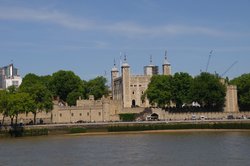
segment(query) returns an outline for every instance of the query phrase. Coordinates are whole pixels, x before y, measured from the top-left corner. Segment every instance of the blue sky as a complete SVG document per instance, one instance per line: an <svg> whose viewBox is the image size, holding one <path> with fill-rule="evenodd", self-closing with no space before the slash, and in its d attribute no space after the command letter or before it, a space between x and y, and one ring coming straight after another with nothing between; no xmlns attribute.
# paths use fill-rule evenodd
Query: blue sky
<svg viewBox="0 0 250 166"><path fill-rule="evenodd" d="M28 73L34 73L40 75L47 75L60 70L72 70L83 79L87 80L105 74L109 77L114 57L119 63L120 55L126 53L133 74L143 74L143 65L148 65L150 54L153 58L153 63L161 67L164 57L164 51L168 50L168 58L172 66L173 72L187 72L192 75L196 75L205 70L209 52L213 51L208 71L212 73L216 72L222 74L233 62L238 61L226 75L231 79L249 71L250 57L250 0L244 0L155 0L77 0L73 1L63 0L44 0L40 1L28 0L0 0L0 66L5 66L13 61L22 76Z"/></svg>

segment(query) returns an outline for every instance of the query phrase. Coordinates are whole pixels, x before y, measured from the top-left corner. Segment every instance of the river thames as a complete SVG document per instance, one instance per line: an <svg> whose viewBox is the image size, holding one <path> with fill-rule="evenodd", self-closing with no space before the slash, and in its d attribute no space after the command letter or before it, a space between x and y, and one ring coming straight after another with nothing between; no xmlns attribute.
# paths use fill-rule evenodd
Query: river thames
<svg viewBox="0 0 250 166"><path fill-rule="evenodd" d="M250 132L233 132L203 131L201 132L175 132L144 134L122 134L78 136L74 135L47 136L43 137L36 137L0 139L0 166L43 166L47 165L60 166L64 166L68 165L73 166L83 165L86 166L94 166L98 165L103 166L158 166L162 165L177 166L191 166L195 165L204 166L218 165L229 166L250 166Z"/></svg>

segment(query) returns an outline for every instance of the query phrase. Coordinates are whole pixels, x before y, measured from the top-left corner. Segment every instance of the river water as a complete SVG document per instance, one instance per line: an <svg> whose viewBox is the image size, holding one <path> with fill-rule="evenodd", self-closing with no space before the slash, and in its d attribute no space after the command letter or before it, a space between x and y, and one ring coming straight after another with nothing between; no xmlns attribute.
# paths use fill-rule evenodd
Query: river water
<svg viewBox="0 0 250 166"><path fill-rule="evenodd" d="M230 166L250 166L250 132L175 132L173 133L139 134L123 134L107 135L85 136L52 136L6 139L0 139L0 166L45 166L49 165L56 166L74 166L78 165L89 166L161 166L213 166L217 165Z"/></svg>

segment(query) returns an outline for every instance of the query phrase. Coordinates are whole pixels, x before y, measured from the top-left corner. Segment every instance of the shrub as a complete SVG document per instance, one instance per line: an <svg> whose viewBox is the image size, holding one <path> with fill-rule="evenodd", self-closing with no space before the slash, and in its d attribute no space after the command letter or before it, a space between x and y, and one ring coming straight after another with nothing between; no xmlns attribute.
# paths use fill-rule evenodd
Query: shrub
<svg viewBox="0 0 250 166"><path fill-rule="evenodd" d="M187 123L183 124L156 124L138 125L116 126L112 126L108 127L108 131L110 132L129 131L136 131L155 130L172 130L191 129L250 129L250 123L212 123L196 124L192 124Z"/></svg>
<svg viewBox="0 0 250 166"><path fill-rule="evenodd" d="M138 114L134 113L128 113L124 114L119 114L120 119L123 121L135 121L136 117Z"/></svg>
<svg viewBox="0 0 250 166"><path fill-rule="evenodd" d="M86 132L86 128L82 128L78 127L79 128L71 128L69 129L69 133L85 133Z"/></svg>

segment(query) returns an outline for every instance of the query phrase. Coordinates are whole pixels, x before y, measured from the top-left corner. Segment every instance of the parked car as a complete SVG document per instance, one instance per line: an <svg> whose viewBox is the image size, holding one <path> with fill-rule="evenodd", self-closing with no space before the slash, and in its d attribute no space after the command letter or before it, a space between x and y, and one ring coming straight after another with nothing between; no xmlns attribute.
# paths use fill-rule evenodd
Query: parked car
<svg viewBox="0 0 250 166"><path fill-rule="evenodd" d="M79 120L75 123L85 123L85 121L81 120Z"/></svg>
<svg viewBox="0 0 250 166"><path fill-rule="evenodd" d="M159 115L155 113L152 114L147 116L146 119L148 121L154 121L159 120Z"/></svg>
<svg viewBox="0 0 250 166"><path fill-rule="evenodd" d="M227 119L235 119L233 115L229 115L228 114Z"/></svg>

